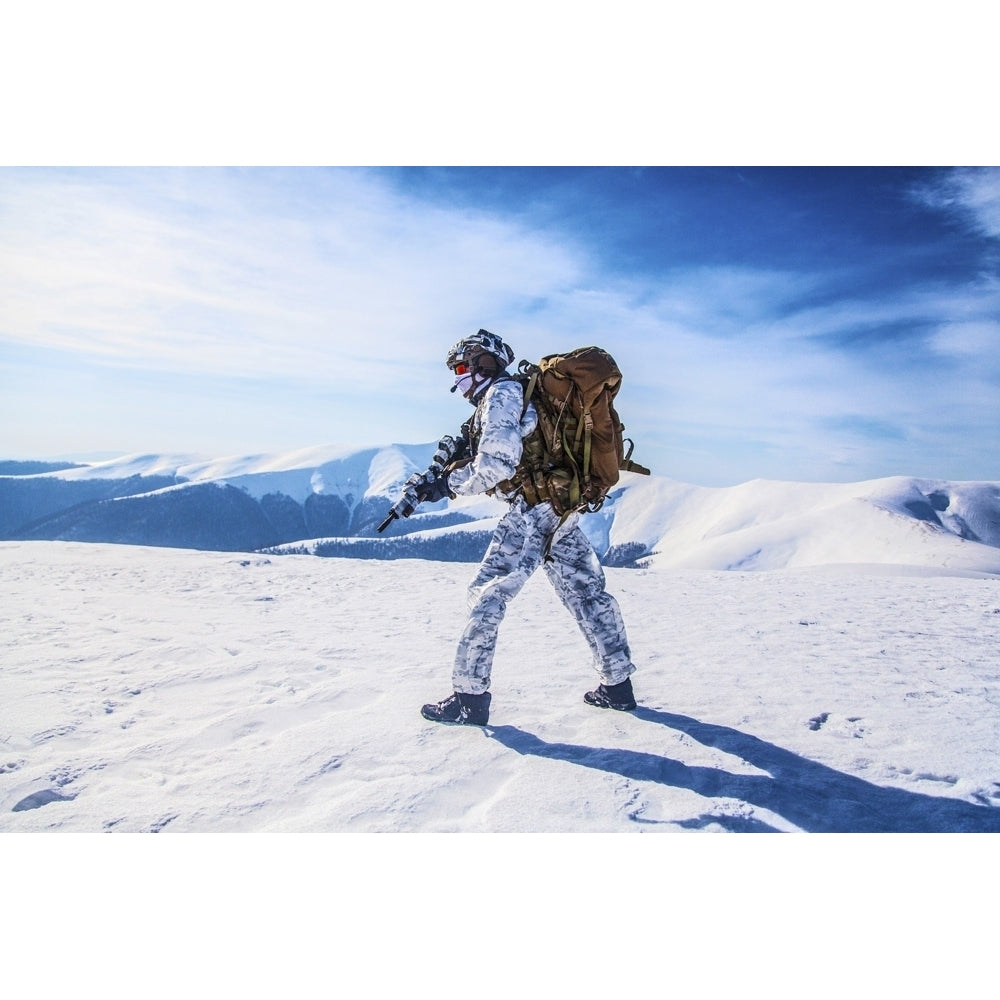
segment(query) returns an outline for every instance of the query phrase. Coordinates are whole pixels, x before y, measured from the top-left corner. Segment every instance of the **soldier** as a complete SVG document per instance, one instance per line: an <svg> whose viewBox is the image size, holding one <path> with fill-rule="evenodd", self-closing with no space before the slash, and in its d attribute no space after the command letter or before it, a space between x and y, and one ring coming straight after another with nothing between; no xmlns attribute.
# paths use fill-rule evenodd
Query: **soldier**
<svg viewBox="0 0 1000 1000"><path fill-rule="evenodd" d="M464 429L468 454L420 491L421 501L490 492L510 503L510 509L500 521L468 593L470 616L458 645L453 668L453 693L441 702L422 706L422 716L429 720L460 724L487 725L489 715L491 670L498 630L510 600L516 596L534 571L541 565L563 604L570 610L591 650L600 684L583 696L588 704L627 712L636 708L630 676L635 671L618 602L605 589L605 577L596 553L579 526L579 510L561 518L547 501L530 506L520 491L508 495L495 488L513 478L522 459L522 441L535 431L539 418L531 402L525 410L523 386L505 370L514 360L514 351L497 336L483 329L452 346L445 363L455 376L455 387L476 409Z"/></svg>

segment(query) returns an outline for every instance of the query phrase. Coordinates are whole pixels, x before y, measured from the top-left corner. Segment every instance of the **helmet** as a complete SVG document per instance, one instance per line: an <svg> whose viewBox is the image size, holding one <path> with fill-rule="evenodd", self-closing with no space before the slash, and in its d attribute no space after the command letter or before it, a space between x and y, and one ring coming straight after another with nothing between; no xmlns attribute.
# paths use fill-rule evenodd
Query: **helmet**
<svg viewBox="0 0 1000 1000"><path fill-rule="evenodd" d="M479 355L488 354L496 358L500 370L513 362L515 356L513 351L499 336L481 328L478 332L459 341L449 350L446 360L447 368L452 369L461 362L473 362Z"/></svg>

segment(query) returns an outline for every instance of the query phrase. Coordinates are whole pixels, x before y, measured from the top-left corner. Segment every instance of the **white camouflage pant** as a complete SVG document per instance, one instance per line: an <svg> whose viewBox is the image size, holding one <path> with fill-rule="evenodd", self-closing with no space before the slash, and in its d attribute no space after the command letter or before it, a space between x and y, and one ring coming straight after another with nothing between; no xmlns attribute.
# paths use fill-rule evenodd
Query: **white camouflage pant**
<svg viewBox="0 0 1000 1000"><path fill-rule="evenodd" d="M541 564L561 601L573 615L592 653L594 666L605 686L622 682L634 671L622 616L616 599L606 592L604 572L590 542L579 527L579 513L573 513L559 529L550 550L551 561L545 561L545 551L549 538L559 525L559 517L546 502L529 509L519 498L499 523L476 576L468 590L470 618L458 645L453 672L454 691L476 695L488 690L497 636L508 602L516 596L532 574Z"/></svg>

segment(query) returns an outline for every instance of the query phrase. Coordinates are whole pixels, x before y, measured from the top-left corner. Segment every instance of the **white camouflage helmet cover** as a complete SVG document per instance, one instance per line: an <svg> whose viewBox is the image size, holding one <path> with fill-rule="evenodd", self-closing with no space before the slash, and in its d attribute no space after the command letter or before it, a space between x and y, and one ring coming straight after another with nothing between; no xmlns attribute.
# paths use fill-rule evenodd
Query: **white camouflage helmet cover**
<svg viewBox="0 0 1000 1000"><path fill-rule="evenodd" d="M502 369L514 361L514 351L499 336L481 328L477 333L464 338L455 344L448 352L446 363L449 369L453 369L456 364L467 361L484 352L496 357Z"/></svg>

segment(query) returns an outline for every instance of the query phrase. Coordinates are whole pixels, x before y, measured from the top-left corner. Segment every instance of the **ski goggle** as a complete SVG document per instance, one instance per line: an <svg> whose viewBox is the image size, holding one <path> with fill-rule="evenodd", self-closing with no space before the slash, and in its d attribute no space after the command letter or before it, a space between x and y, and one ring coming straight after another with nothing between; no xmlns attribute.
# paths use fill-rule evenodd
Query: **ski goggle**
<svg viewBox="0 0 1000 1000"><path fill-rule="evenodd" d="M472 370L470 366L464 362L458 362L452 369L455 374L459 376L465 375L471 372Z"/></svg>

